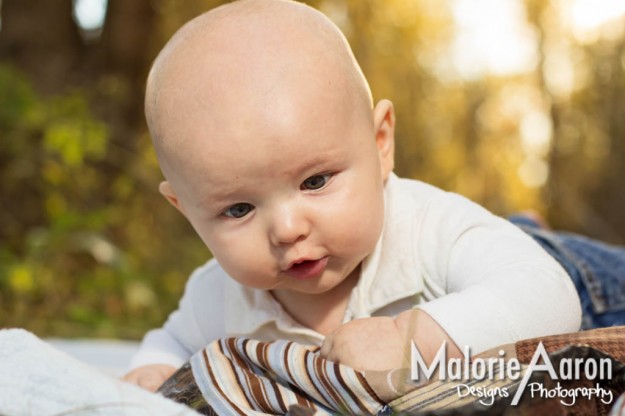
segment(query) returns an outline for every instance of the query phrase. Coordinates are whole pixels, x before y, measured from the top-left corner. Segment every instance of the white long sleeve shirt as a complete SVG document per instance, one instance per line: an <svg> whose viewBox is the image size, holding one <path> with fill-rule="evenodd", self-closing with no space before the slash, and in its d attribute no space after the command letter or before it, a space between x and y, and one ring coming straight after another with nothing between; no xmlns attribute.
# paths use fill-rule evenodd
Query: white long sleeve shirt
<svg viewBox="0 0 625 416"><path fill-rule="evenodd" d="M372 316L394 316L407 309L417 307L428 313L447 333L461 349L468 345L474 353L521 339L578 330L581 322L581 307L575 288L565 270L531 238L515 226L463 197L415 180L400 179L392 174L385 187L385 218L383 231L374 251L363 261L359 282L352 292L343 321ZM283 338L319 346L323 340L322 335L294 321L268 292L241 286L226 274L215 260L211 260L191 274L178 309L171 314L162 328L148 332L131 364L133 368L143 365L157 363L180 366L194 353L216 339L228 336L243 336L266 341Z"/></svg>

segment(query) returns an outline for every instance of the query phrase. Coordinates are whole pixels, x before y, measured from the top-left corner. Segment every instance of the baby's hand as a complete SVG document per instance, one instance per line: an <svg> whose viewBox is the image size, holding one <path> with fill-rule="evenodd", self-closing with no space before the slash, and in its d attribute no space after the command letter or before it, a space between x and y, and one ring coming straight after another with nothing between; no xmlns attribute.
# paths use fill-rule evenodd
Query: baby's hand
<svg viewBox="0 0 625 416"><path fill-rule="evenodd" d="M338 362L358 370L387 370L405 367L409 367L410 342L406 337L402 335L394 319L389 317L374 317L355 320L345 323L325 338L320 351L321 356L331 361Z"/></svg>
<svg viewBox="0 0 625 416"><path fill-rule="evenodd" d="M414 341L426 364L430 364L442 344L446 343L447 358L462 357L462 353L453 341L436 321L423 311L418 309L411 309L400 313L396 318L382 317L376 317L359 319L345 323L326 337L320 351L321 356L329 360L341 363L361 371L368 370L386 370L410 367L411 342Z"/></svg>
<svg viewBox="0 0 625 416"><path fill-rule="evenodd" d="M123 380L138 385L152 392L156 391L166 379L170 377L177 369L171 366L162 364L153 364L136 368L121 378Z"/></svg>

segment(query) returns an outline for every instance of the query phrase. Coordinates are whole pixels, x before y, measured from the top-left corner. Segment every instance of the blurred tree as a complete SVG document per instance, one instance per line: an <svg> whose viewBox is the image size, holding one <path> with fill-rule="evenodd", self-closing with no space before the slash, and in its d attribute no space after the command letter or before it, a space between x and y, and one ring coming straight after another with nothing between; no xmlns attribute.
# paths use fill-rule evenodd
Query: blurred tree
<svg viewBox="0 0 625 416"><path fill-rule="evenodd" d="M582 232L614 243L625 244L625 219L622 214L625 203L625 188L621 185L625 174L625 104L622 99L625 89L625 45L624 16L603 27L595 30L597 35L585 40L576 38L575 32L564 20L569 5L562 2L546 2L527 0L529 15L540 36L541 59L536 71L545 100L548 104L553 126L553 137L549 162L550 170L549 181L545 189L545 197L549 204L549 219L557 226Z"/></svg>
<svg viewBox="0 0 625 416"><path fill-rule="evenodd" d="M155 15L149 1L111 2L100 39L85 42L72 19L72 1L58 2L3 2L0 42L0 133L3 145L0 149L0 191L7 207L0 213L0 316L0 325L24 326L40 333L81 333L139 336L147 327L160 324L165 314L174 307L190 270L209 256L191 229L155 192L160 176L143 121L142 102L144 80L153 55L152 32ZM172 251L173 241L186 247L182 252Z"/></svg>

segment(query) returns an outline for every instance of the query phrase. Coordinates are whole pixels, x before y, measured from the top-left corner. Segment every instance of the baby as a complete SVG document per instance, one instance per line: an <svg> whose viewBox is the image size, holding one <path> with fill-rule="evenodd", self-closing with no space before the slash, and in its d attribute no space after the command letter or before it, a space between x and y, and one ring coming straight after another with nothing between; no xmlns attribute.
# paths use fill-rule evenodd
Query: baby
<svg viewBox="0 0 625 416"><path fill-rule="evenodd" d="M126 379L153 390L195 352L213 340L227 336L244 336L264 340L283 338L321 346L321 356L359 369L382 370L406 366L411 340L428 362L445 341L448 356L459 356L466 345L474 353L519 339L580 329L580 300L566 271L520 228L461 197L415 180L400 179L393 174L394 116L392 103L384 99L373 105L369 87L342 33L323 14L306 5L285 0L239 0L201 15L180 29L156 59L148 79L146 98L146 117L165 179L159 190L189 221L215 257L191 276L179 306L162 328L148 333Z"/></svg>

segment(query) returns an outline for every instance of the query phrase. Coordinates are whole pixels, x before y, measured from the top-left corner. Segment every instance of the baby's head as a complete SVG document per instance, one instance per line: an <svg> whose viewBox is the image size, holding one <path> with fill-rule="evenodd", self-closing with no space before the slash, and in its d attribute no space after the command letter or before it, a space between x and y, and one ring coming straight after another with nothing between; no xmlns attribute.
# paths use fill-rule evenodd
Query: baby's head
<svg viewBox="0 0 625 416"><path fill-rule="evenodd" d="M159 187L163 195L185 215L227 273L243 285L285 293L319 294L328 292L349 277L357 277L359 264L373 249L381 233L384 212L383 186L393 167L394 116L391 103L384 99L373 108L369 88L341 32L321 13L305 5L283 0L241 0L218 8L196 18L179 30L156 59L148 80L146 99L146 116L166 181Z"/></svg>

